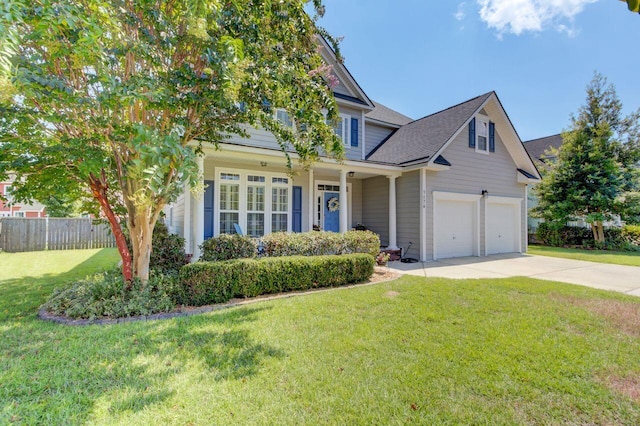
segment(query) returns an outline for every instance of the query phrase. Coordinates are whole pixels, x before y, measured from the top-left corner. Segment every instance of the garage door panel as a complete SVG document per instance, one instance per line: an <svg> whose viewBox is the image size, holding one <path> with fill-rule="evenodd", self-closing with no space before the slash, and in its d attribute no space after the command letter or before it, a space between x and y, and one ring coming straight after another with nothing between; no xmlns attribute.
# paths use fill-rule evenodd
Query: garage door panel
<svg viewBox="0 0 640 426"><path fill-rule="evenodd" d="M485 215L486 227L486 237L487 255L495 254L520 252L519 235L520 205L512 202L510 203L487 203Z"/></svg>
<svg viewBox="0 0 640 426"><path fill-rule="evenodd" d="M474 256L475 214L475 202L446 200L437 202L436 207L435 237L436 245L436 254L437 258L444 258Z"/></svg>

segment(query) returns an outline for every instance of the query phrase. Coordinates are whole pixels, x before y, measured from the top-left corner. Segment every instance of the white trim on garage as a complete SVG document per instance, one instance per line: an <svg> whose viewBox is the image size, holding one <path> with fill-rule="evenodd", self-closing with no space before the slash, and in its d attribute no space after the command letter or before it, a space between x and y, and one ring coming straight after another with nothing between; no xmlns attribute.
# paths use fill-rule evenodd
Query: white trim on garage
<svg viewBox="0 0 640 426"><path fill-rule="evenodd" d="M437 191L433 191L433 260L439 259L438 250L438 235L439 229L438 225L442 222L448 225L447 220L454 220L455 218L441 216L438 210L439 203L450 201L467 203L471 203L472 211L471 223L472 231L472 256L480 256L480 204L481 194L470 194L446 192Z"/></svg>
<svg viewBox="0 0 640 426"><path fill-rule="evenodd" d="M484 246L485 250L485 255L504 253L522 253L522 240L521 229L522 209L523 199L514 197L490 196L485 201L485 242ZM512 217L514 229L508 232L513 233L512 237L513 241L513 250L508 249L503 251L494 249L490 252L489 248L491 236L492 235L489 228L490 224L490 217L491 213L490 208L493 205L507 205L513 207L513 217ZM505 224L510 222L510 220L500 221Z"/></svg>

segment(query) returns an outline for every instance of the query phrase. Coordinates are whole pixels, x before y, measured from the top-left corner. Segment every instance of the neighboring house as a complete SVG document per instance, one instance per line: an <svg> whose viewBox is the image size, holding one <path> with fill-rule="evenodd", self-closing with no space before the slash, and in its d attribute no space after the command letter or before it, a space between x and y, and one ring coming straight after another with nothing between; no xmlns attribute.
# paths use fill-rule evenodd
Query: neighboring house
<svg viewBox="0 0 640 426"><path fill-rule="evenodd" d="M195 197L187 192L165 210L167 223L171 229L185 237L188 251L199 257L198 245L205 239L224 233L234 233L236 223L245 234L255 237L278 231L302 232L318 228L329 231L344 232L360 224L379 234L383 245L391 248L412 246L410 255L425 261L450 257L473 256L526 251L526 185L539 182L539 175L494 91L415 121L370 99L343 65L336 62L329 47L325 44L325 60L332 65L340 83L334 90L342 121L335 131L345 143L346 159L342 162L323 157L307 171L296 166L294 178L287 174L286 161L273 135L261 129L249 129L250 139L235 136L215 148L204 148L205 156L198 161L207 186L203 197ZM275 109L276 117L288 122L285 111Z"/></svg>
<svg viewBox="0 0 640 426"><path fill-rule="evenodd" d="M555 162L557 158L553 155L552 150L559 150L563 143L562 134L558 134L550 136L544 137L524 142L524 146L530 156L539 170L543 170L547 167L549 163ZM538 226L542 219L532 217L529 213L528 218L528 232L533 234L537 230ZM528 190L528 204L529 212L538 205L538 200L534 192L533 187Z"/></svg>
<svg viewBox="0 0 640 426"><path fill-rule="evenodd" d="M9 202L4 202L0 198L0 217L15 217L38 218L46 217L46 210L45 206L37 203L33 204L29 204L11 203L11 192L12 184L11 180L6 182L0 182L0 192Z"/></svg>

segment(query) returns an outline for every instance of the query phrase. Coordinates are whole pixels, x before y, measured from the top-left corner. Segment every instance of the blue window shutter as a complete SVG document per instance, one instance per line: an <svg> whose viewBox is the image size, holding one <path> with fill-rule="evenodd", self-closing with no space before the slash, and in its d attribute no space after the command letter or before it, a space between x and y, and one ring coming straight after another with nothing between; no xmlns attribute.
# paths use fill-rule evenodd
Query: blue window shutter
<svg viewBox="0 0 640 426"><path fill-rule="evenodd" d="M495 152L495 123L491 122L489 122L489 151L491 152Z"/></svg>
<svg viewBox="0 0 640 426"><path fill-rule="evenodd" d="M471 148L475 148L476 144L476 139L475 134L476 136L475 123L475 118L474 118L470 121L469 126L469 147Z"/></svg>
<svg viewBox="0 0 640 426"><path fill-rule="evenodd" d="M356 118L351 118L351 146L353 147L357 147L358 145L358 119Z"/></svg>
<svg viewBox="0 0 640 426"><path fill-rule="evenodd" d="M302 232L302 186L293 186L293 197L292 214L293 212L292 221L292 232Z"/></svg>
<svg viewBox="0 0 640 426"><path fill-rule="evenodd" d="M205 240L213 237L214 233L214 202L215 198L214 191L214 181L208 181L208 180L204 182L207 186L205 190L204 197L204 238ZM186 195L189 195L188 191Z"/></svg>

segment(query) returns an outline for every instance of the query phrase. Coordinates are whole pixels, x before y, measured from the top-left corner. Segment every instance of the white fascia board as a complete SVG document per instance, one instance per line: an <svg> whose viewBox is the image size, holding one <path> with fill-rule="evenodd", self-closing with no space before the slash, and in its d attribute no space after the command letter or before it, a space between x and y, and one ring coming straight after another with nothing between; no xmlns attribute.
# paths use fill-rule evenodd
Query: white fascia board
<svg viewBox="0 0 640 426"><path fill-rule="evenodd" d="M375 108L373 107L355 102L340 98L336 97L335 96L336 103L338 106L342 105L356 108L371 111Z"/></svg>
<svg viewBox="0 0 640 426"><path fill-rule="evenodd" d="M365 116L365 122L369 122L370 123L375 124L394 129L397 129L403 126L399 125L371 118Z"/></svg>
<svg viewBox="0 0 640 426"><path fill-rule="evenodd" d="M433 163L421 163L405 167L402 169L406 172L422 169L429 171L436 171L436 172L449 170L452 167Z"/></svg>
<svg viewBox="0 0 640 426"><path fill-rule="evenodd" d="M517 172L518 176L517 177L517 182L523 184L536 184L540 182L542 180L540 179L534 179L528 178L520 173L521 172Z"/></svg>

